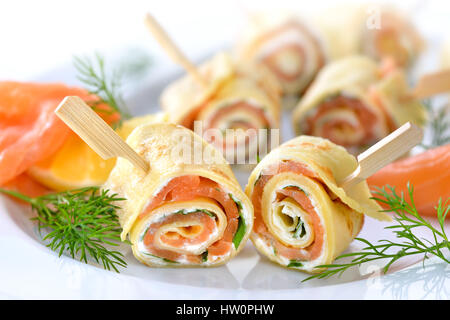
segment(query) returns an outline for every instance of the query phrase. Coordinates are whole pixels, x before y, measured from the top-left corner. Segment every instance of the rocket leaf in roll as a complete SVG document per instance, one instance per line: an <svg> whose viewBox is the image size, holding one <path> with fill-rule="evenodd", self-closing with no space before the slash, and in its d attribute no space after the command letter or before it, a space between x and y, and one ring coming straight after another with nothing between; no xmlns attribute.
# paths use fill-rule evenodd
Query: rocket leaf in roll
<svg viewBox="0 0 450 320"><path fill-rule="evenodd" d="M253 209L250 201L242 191L228 164L216 149L191 131L181 126L166 124L143 125L134 130L126 142L150 163L150 171L146 174L135 168L127 160L119 159L104 187L113 190L119 195L128 196L118 213L120 223L123 229L121 236L123 240L129 236L134 256L144 264L157 267L212 266L224 264L241 250L249 236L253 223ZM201 156L200 162L194 158ZM178 151L185 154L181 157Z"/></svg>
<svg viewBox="0 0 450 320"><path fill-rule="evenodd" d="M389 216L381 212L378 204L372 198L366 182L362 182L347 190L340 188L336 183L357 168L357 160L343 148L332 143L328 140L316 137L301 136L288 141L270 152L257 166L252 172L245 191L252 201L254 207L255 219L251 239L261 254L265 255L271 260L283 266L309 272L319 272L316 266L330 263L345 250L361 229L366 215L380 220L390 220Z"/></svg>

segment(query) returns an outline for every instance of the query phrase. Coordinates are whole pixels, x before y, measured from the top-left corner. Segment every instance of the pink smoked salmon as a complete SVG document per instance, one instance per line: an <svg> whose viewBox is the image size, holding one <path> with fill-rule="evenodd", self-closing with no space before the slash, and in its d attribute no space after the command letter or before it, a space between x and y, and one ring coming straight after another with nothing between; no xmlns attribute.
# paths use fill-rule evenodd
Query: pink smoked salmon
<svg viewBox="0 0 450 320"><path fill-rule="evenodd" d="M186 201L194 199L198 197L205 197L215 200L223 209L227 217L227 225L223 237L208 248L208 256L221 256L231 250L233 237L236 232L238 225L239 212L236 204L230 196L215 182L209 179L203 177L187 175L174 178L155 196L141 214L141 218L157 207L171 201ZM162 226L176 221L180 221L188 217L184 215L172 215L158 223L152 224L144 237L144 243L148 250L157 256L171 260L177 260L181 255L180 253L159 249L155 247L153 243L155 231ZM203 230L199 235L192 239L188 239L181 237L175 239L167 237L162 239L166 243L176 247L181 247L189 241L191 244L202 243L211 234L214 229L214 223L206 214L199 211L200 212L191 213L189 218L191 219L193 214L203 226ZM199 262L202 257L193 255L185 255L190 262Z"/></svg>
<svg viewBox="0 0 450 320"><path fill-rule="evenodd" d="M90 94L85 89L58 84L25 83L8 81L0 82L0 186L4 185L25 172L29 168L36 163L53 155L63 144L71 131L53 112L65 96L73 95L79 96L86 101L94 102L99 99ZM102 112L106 115L105 120L112 122L119 119L118 113ZM109 107L105 105L99 105L100 110L110 111ZM28 191L33 192L29 187Z"/></svg>
<svg viewBox="0 0 450 320"><path fill-rule="evenodd" d="M261 212L261 199L265 184L275 175L284 172L292 172L313 178L319 178L315 174L306 168L303 164L292 161L283 161L276 165L277 169L275 170L268 169L267 171L273 173L267 175L263 174L256 184L251 198L254 208L255 219L254 222L254 231L264 238L266 242L272 245L276 250L279 255L291 260L314 260L320 255L323 245L324 230L319 217L310 200L303 191L293 188L288 188L278 191L278 200L282 200L287 197L293 198L311 217L315 235L315 239L313 243L302 250L284 245L271 234L264 223ZM305 256L303 250L307 252Z"/></svg>
<svg viewBox="0 0 450 320"><path fill-rule="evenodd" d="M436 217L436 212L435 208L441 198L444 204L450 197L450 144L436 148L431 149L415 156L400 160L390 164L368 178L367 182L372 189L376 187L382 187L386 185L394 186L396 189L396 193L400 195L403 191L406 201L410 202L407 192L407 183L409 182L414 188L414 203L419 214L426 216L432 216ZM379 204L385 207L384 203Z"/></svg>

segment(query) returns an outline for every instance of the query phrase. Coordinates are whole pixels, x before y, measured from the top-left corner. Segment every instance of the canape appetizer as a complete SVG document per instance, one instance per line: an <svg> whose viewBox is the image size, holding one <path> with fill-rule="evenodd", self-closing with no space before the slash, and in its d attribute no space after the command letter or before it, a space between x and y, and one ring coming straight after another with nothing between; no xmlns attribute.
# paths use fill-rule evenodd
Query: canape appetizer
<svg viewBox="0 0 450 320"><path fill-rule="evenodd" d="M378 204L372 198L365 180L347 189L340 188L337 183L356 169L358 164L355 158L342 147L336 145L325 139L316 137L302 136L286 142L272 151L256 166L250 177L245 191L253 203L255 218L251 239L259 252L280 265L308 272L317 272L322 270L316 266L329 264L341 253L345 250L361 229L365 215L381 220L390 220L389 216L381 212Z"/></svg>
<svg viewBox="0 0 450 320"><path fill-rule="evenodd" d="M167 87L162 94L161 99L162 107L169 117L169 121L193 130L203 135L205 139L219 149L228 160L233 163L235 154L256 155L260 150L259 143L265 143L264 148L268 145L270 134L265 139L259 139L258 129L268 129L279 128L280 114L280 90L277 82L269 72L263 68L250 65L245 66L236 63L228 53L219 53L198 68L199 73L206 83L206 86L201 84L190 74L178 80ZM198 132L194 127L195 121L199 121L203 133ZM248 129L252 129L254 134L249 134Z"/></svg>
<svg viewBox="0 0 450 320"><path fill-rule="evenodd" d="M190 130L178 125L170 124L142 125L135 129L127 139L127 143L151 166L147 173L135 167L127 160L119 158L106 183L104 188L128 200L121 201L121 208L118 212L119 220L123 230L121 235L123 240L129 235L134 256L144 264L155 267L214 266L224 264L241 250L250 234L253 224L253 209L250 201L241 189L228 164L216 149Z"/></svg>
<svg viewBox="0 0 450 320"><path fill-rule="evenodd" d="M424 40L406 15L397 9L390 6L371 5L340 6L331 8L319 14L315 20L318 28L327 42L331 59L337 59L349 55L360 53L371 57L380 61L386 58L390 58L395 60L396 64L402 67L409 67L414 63L424 48Z"/></svg>
<svg viewBox="0 0 450 320"><path fill-rule="evenodd" d="M422 126L426 117L425 110L421 102L413 97L408 96L408 87L404 73L399 69L387 62L380 67L376 62L369 58L362 56L350 56L335 61L324 67L293 112L293 123L296 133L324 137L337 144L344 146L353 154L357 154L408 121Z"/></svg>
<svg viewBox="0 0 450 320"><path fill-rule="evenodd" d="M269 13L261 13L252 15L249 20L249 24L245 29L238 45L237 52L242 60L256 62L267 66L271 72L275 75L281 84L284 93L297 95L302 93L314 78L316 74L325 63L326 59L325 49L320 36L312 26L303 19L295 15L282 12L273 12Z"/></svg>

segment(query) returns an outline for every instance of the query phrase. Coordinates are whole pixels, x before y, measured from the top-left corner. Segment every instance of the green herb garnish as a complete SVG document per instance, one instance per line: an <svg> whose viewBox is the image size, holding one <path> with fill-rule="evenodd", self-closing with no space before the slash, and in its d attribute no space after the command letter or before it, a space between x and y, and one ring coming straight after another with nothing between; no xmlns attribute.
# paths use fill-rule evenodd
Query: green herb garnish
<svg viewBox="0 0 450 320"><path fill-rule="evenodd" d="M208 251L205 251L201 256L202 262L207 262L208 260Z"/></svg>
<svg viewBox="0 0 450 320"><path fill-rule="evenodd" d="M262 172L261 171L254 183L254 185L255 187L257 183L258 183L262 176Z"/></svg>
<svg viewBox="0 0 450 320"><path fill-rule="evenodd" d="M119 207L113 203L126 199L118 198L116 194L108 194L108 190L100 190L97 186L84 188L31 198L18 192L0 189L2 193L15 197L29 203L38 216L31 219L37 221L39 230L45 229L50 232L42 238L51 242L46 246L58 253L59 257L65 252L69 253L72 258L79 256L79 260L87 263L87 256L92 257L97 263L101 263L106 270L114 270L119 273L117 266L123 267L127 266L122 253L108 249L104 245L118 246L121 241L120 237L121 231L116 211Z"/></svg>
<svg viewBox="0 0 450 320"><path fill-rule="evenodd" d="M361 249L361 251L344 254L335 259L338 260L347 257L352 257L351 263L333 264L317 266L317 268L328 268L324 272L313 275L303 280L303 282L314 278L327 278L334 275L340 275L348 269L354 266L359 266L364 263L384 259L388 260L382 269L385 274L393 263L406 256L417 255L423 255L423 263L430 255L435 256L450 264L450 260L443 254L443 248L450 252L450 243L444 229L445 219L450 209L449 202L450 198L444 201L441 198L436 207L435 207L439 224L439 228L435 228L430 222L420 216L414 204L413 193L413 187L408 184L408 188L409 204L405 199L403 193L397 194L394 187L388 186L379 189L375 194L380 197L374 197L375 200L386 204L389 208L385 212L394 212L395 224L385 227L385 229L391 230L396 234L398 241L380 240L375 245L365 239L359 238L354 239L361 242L366 246ZM432 233L432 241L418 237L413 232L415 228L425 228Z"/></svg>
<svg viewBox="0 0 450 320"><path fill-rule="evenodd" d="M450 124L449 105L444 105L438 108L433 108L430 101L427 100L423 102L428 112L430 118L429 121L429 126L431 130L431 140L429 144L421 144L422 147L426 149L431 149L443 145L450 143L450 130L449 132Z"/></svg>
<svg viewBox="0 0 450 320"><path fill-rule="evenodd" d="M298 222L296 228L295 228L293 237L296 238L303 237L305 235L306 231L304 225L304 223L299 217Z"/></svg>
<svg viewBox="0 0 450 320"><path fill-rule="evenodd" d="M245 234L246 230L246 226L243 218L241 214L240 217L238 219L238 227L236 232L233 238L233 243L236 250L239 246Z"/></svg>
<svg viewBox="0 0 450 320"><path fill-rule="evenodd" d="M238 200L230 193L229 195L230 197L235 203L239 211L238 226L237 230L233 238L233 243L236 250L237 250L246 232L246 226L242 211L243 210L242 203Z"/></svg>
<svg viewBox="0 0 450 320"><path fill-rule="evenodd" d="M191 213L200 212L204 213L211 217L215 217L216 216L215 213L212 212L208 210L204 209L198 209L192 210L182 209L175 212L173 213L176 214L181 214L186 215Z"/></svg>
<svg viewBox="0 0 450 320"><path fill-rule="evenodd" d="M229 195L230 197L235 203L239 211L240 212L243 208L242 203L237 199L230 193Z"/></svg>
<svg viewBox="0 0 450 320"><path fill-rule="evenodd" d="M118 70L114 70L110 73L106 73L104 59L100 54L96 54L94 59L87 57L74 57L74 65L77 70L78 74L77 78L84 84L89 92L100 98L100 101L91 102L89 103L94 110L101 113L107 111L96 108L99 103L104 103L111 107L114 112L118 112L121 116L121 120L130 118L130 114L127 109L124 102L121 91L122 79L123 74Z"/></svg>
<svg viewBox="0 0 450 320"><path fill-rule="evenodd" d="M290 262L287 266L288 268L297 267L303 267L303 263L301 261L295 260L290 260Z"/></svg>

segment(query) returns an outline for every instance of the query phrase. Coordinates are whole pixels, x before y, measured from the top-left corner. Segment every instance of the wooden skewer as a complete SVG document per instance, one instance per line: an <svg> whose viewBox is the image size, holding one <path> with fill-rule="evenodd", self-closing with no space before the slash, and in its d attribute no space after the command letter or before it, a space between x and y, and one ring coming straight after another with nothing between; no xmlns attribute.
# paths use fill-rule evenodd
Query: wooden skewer
<svg viewBox="0 0 450 320"><path fill-rule="evenodd" d="M394 161L413 147L422 141L423 133L421 129L415 125L408 122L375 144L357 157L358 161L358 167L338 184L343 188L348 188L364 180L388 164Z"/></svg>
<svg viewBox="0 0 450 320"><path fill-rule="evenodd" d="M125 142L121 138L111 127L80 98L76 96L69 96L64 98L55 111L58 117L64 122L83 140L101 157L105 160L114 157L122 157L128 159L134 166L139 168L146 172L149 170L149 164L139 155Z"/></svg>
<svg viewBox="0 0 450 320"><path fill-rule="evenodd" d="M412 90L410 94L413 98L417 99L421 99L425 98L442 93L450 92L450 70L445 70L443 71L427 74L421 77L416 87Z"/></svg>
<svg viewBox="0 0 450 320"><path fill-rule="evenodd" d="M182 52L175 44L163 28L158 22L151 14L147 13L145 19L145 23L147 27L161 46L171 58L173 61L181 66L190 74L196 79L196 81L204 87L207 87L207 83L203 76L199 72L197 68Z"/></svg>

